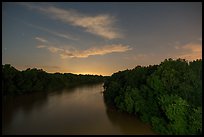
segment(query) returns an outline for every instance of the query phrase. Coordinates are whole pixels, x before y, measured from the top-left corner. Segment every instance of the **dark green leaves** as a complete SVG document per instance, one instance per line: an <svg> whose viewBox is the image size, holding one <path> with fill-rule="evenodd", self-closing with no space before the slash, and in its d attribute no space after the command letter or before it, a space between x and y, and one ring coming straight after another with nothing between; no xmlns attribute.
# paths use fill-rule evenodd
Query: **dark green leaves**
<svg viewBox="0 0 204 137"><path fill-rule="evenodd" d="M3 95L13 95L22 94L39 91L50 91L57 90L68 87L81 84L85 84L101 82L105 79L101 76L93 75L78 75L67 73L63 74L57 73L53 74L47 73L41 69L30 69L30 68L23 71L19 71L17 70L9 64L4 64L6 65L2 65L2 87Z"/></svg>
<svg viewBox="0 0 204 137"><path fill-rule="evenodd" d="M202 134L202 76L202 60L197 60L192 62L188 62L183 59L172 60L174 59L166 59L159 65L144 67L138 66L131 70L121 71L112 75L104 84L105 90L104 94L106 99L105 102L110 102L117 108L121 111L139 115L141 119L145 122L151 123L154 130L162 134Z"/></svg>

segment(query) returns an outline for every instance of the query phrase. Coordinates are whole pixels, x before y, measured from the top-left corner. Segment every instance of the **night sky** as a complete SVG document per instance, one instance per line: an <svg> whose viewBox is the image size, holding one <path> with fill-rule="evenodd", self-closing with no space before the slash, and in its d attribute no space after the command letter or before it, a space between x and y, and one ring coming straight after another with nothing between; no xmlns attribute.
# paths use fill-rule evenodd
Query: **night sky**
<svg viewBox="0 0 204 137"><path fill-rule="evenodd" d="M56 72L82 74L88 74L109 75L120 70L131 69L138 65L149 65L158 64L166 58L174 58L172 59L183 58L189 60L199 59L202 58L202 2L197 2L155 3L109 3L111 2L95 3L88 2L80 3L69 2L63 3L59 2L51 3L8 3L4 2L2 5L2 64L10 64L19 70L23 70L27 68L41 68L46 71L51 73Z"/></svg>

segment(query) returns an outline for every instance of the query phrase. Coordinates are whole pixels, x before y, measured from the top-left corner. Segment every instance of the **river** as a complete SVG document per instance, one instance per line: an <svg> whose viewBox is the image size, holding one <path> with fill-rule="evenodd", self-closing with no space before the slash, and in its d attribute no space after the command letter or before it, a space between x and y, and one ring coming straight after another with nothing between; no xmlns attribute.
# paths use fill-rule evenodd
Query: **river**
<svg viewBox="0 0 204 137"><path fill-rule="evenodd" d="M12 134L45 134L49 135L54 134L64 135L81 134L89 135L98 134L98 135L103 134L114 134L118 135L129 134L140 135L155 134L151 129L151 127L147 124L145 124L136 117L125 113L118 112L115 110L107 108L104 103L103 96L103 84L97 84L93 85L85 85L72 88L54 92L41 92L24 95L3 98L2 105L3 103L2 129L3 135Z"/></svg>

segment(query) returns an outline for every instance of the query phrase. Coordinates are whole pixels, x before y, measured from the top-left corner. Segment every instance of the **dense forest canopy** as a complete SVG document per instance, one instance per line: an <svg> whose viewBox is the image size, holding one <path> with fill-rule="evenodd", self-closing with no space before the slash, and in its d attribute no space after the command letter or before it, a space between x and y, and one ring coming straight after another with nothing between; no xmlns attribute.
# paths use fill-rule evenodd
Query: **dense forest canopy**
<svg viewBox="0 0 204 137"><path fill-rule="evenodd" d="M161 134L202 134L202 59L196 60L189 62L183 59L174 60L170 58L171 59L165 59L161 64L145 67L138 66L131 70L120 71L107 78L104 84L104 97L105 103L109 106L113 106L120 111L129 112L127 113L138 115L145 122L150 123L155 131Z"/></svg>
<svg viewBox="0 0 204 137"><path fill-rule="evenodd" d="M63 73L65 74L57 73L48 73L40 69L33 68L33 69L28 68L28 69L21 71L18 70L9 64L4 64L6 65L2 65L2 94L5 95L15 95L22 94L39 91L51 91L61 89L66 87L75 86L80 84L84 84L93 83L103 82L103 81L105 77L96 75L82 75L80 74L78 75L70 73Z"/></svg>

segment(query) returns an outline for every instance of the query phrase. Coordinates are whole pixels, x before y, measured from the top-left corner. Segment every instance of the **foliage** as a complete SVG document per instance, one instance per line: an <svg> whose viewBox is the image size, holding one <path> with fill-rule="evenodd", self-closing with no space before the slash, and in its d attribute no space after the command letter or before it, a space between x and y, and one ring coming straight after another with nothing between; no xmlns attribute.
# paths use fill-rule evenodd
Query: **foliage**
<svg viewBox="0 0 204 137"><path fill-rule="evenodd" d="M202 134L202 59L189 62L183 59L174 60L170 58L171 59L166 59L158 65L151 66L145 67L138 66L131 70L120 71L112 75L112 76L105 80L104 87L104 98L105 102L112 102L106 104L110 104L118 109L118 110L127 112L133 114L139 115L142 120L146 122L150 123L155 131L161 134Z"/></svg>
<svg viewBox="0 0 204 137"><path fill-rule="evenodd" d="M39 91L47 91L56 90L81 84L85 84L102 82L104 81L104 77L103 76L91 75L79 75L68 73L60 74L62 73L53 73L55 74L45 72L41 69L37 69L35 68L31 69L29 68L25 70L21 71L18 70L13 67L9 64L4 64L6 65L2 65L2 94L5 95L15 95L22 94Z"/></svg>

